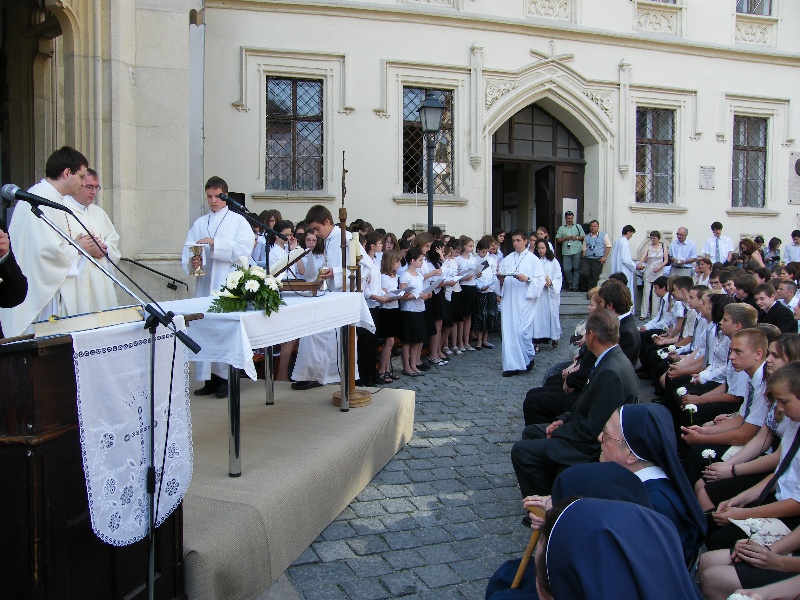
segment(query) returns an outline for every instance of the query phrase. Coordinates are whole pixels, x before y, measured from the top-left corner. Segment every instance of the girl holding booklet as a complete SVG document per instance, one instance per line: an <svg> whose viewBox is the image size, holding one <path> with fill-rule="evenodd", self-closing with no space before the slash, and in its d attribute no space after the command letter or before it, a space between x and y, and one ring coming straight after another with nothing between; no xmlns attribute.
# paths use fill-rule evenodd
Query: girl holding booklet
<svg viewBox="0 0 800 600"><path fill-rule="evenodd" d="M399 379L399 375L393 372L391 361L392 350L396 339L400 334L401 326L401 319L399 302L396 298L381 304L377 328L377 335L384 340L384 345L381 353L378 379L384 383L390 383L394 380ZM380 272L381 287L385 295L395 298L390 294L398 289L398 280L397 271L400 266L400 253L393 250L385 250L382 254Z"/></svg>
<svg viewBox="0 0 800 600"><path fill-rule="evenodd" d="M448 281L454 281L453 285L444 288L443 297L442 348L441 353L446 357L452 356L454 352L451 348L457 349L455 320L453 296L456 291L461 289L457 282L455 282L455 278L457 271L456 257L458 253L459 247L457 240L452 239L446 243L444 250L444 258L442 266L443 273Z"/></svg>
<svg viewBox="0 0 800 600"><path fill-rule="evenodd" d="M493 288L493 284L496 279L493 265L490 263L479 275L476 281L476 288L478 292L478 308L472 321L472 331L477 336L475 350L493 347L488 340L490 328L489 317L491 309L497 307L496 295ZM482 239L477 242L477 260L482 261L487 259L490 243Z"/></svg>
<svg viewBox="0 0 800 600"><path fill-rule="evenodd" d="M442 280L438 287L434 290L433 295L426 303L426 313L430 312L434 325L434 332L429 341L429 351L428 364L438 366L448 364L448 359L442 350L442 329L444 317L444 309L445 285L446 281ZM444 251L444 244L440 241L433 241L427 255L427 263L432 269L430 273L438 277L443 275Z"/></svg>
<svg viewBox="0 0 800 600"><path fill-rule="evenodd" d="M458 349L462 351L472 351L476 350L469 344L472 320L472 316L477 310L478 292L474 275L470 275L460 280L461 290L461 308L463 320L458 326ZM461 237L461 252L457 259L458 272L463 273L476 266L477 262L473 254L474 246L474 241L465 235Z"/></svg>
<svg viewBox="0 0 800 600"><path fill-rule="evenodd" d="M423 275L419 271L423 263L423 254L419 248L414 247L408 250L406 257L407 268L399 277L399 289L403 290L413 286L414 291L409 295L404 296L401 302L401 337L403 341L402 350L403 374L409 376L420 376L424 373L418 367L421 361L421 351L423 342L429 337L425 322L425 300L429 299L432 294L420 294L424 287Z"/></svg>

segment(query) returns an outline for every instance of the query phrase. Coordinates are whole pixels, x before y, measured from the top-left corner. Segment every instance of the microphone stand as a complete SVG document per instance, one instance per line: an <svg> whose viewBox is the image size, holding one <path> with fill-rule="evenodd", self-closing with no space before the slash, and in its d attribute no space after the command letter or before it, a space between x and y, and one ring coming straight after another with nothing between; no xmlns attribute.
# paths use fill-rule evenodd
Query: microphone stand
<svg viewBox="0 0 800 600"><path fill-rule="evenodd" d="M177 330L172 322L175 314L171 312L164 313L161 308L145 302L78 244L65 232L50 219L38 206L31 204L31 211L61 237L140 304L149 315L144 324L151 334L150 365L150 463L147 470L147 492L149 499L148 543L148 569L147 578L148 600L154 600L155 562L154 533L155 529L155 485L156 481L155 462L155 442L154 438L155 422L155 333L159 323L174 333L177 338L188 348L196 354L201 350L200 346L185 333Z"/></svg>

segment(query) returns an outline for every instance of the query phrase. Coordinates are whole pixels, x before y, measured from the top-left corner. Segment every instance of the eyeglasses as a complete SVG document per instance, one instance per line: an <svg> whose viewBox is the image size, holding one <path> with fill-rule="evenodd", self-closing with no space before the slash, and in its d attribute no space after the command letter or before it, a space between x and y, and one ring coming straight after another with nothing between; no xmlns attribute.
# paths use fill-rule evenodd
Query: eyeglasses
<svg viewBox="0 0 800 600"><path fill-rule="evenodd" d="M95 186L93 185L82 185L84 186L81 186L90 191L93 191L98 192L102 189L100 185Z"/></svg>
<svg viewBox="0 0 800 600"><path fill-rule="evenodd" d="M602 442L606 438L607 438L623 443L627 445L627 444L624 440L610 436L607 433L603 428L600 435L601 439L601 444Z"/></svg>

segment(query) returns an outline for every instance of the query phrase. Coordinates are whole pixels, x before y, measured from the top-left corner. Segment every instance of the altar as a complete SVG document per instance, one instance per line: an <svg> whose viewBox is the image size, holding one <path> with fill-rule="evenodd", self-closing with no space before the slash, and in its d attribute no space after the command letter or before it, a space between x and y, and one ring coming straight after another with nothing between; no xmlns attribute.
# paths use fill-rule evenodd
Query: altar
<svg viewBox="0 0 800 600"><path fill-rule="evenodd" d="M355 325L374 331L375 327L362 293L328 292L322 295L305 297L288 293L284 295L285 306L281 306L278 312L267 316L261 311L230 313L208 313L213 297L206 297L164 302L160 304L164 310L184 315L198 313L204 314L204 318L190 322L188 335L202 347L197 355L190 355L190 360L220 362L230 365L229 382L229 476L234 477L241 475L240 434L241 430L240 413L239 369L243 369L251 380L257 379L253 356L254 350L278 345L282 343L327 330Z"/></svg>

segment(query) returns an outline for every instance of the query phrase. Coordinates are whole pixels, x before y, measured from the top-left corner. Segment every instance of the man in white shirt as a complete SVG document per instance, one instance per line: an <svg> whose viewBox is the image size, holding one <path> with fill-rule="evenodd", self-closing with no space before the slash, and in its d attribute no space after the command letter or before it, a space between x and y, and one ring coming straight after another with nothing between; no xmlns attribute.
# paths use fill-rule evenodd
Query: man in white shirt
<svg viewBox="0 0 800 600"><path fill-rule="evenodd" d="M228 185L222 178L214 176L207 181L205 188L207 202L211 212L198 218L188 232L182 254L182 262L184 270L187 274L201 266L207 274L201 277L196 277L196 297L210 296L212 290L219 290L224 283L231 268L241 257L250 257L255 243L255 234L245 218L229 210L225 202L220 199L220 193L228 194ZM227 383L228 367L225 363L196 362L197 381L205 381L205 385L194 392L197 396L215 394L219 399L228 395ZM204 254L205 260L191 254L190 244L207 244Z"/></svg>
<svg viewBox="0 0 800 600"><path fill-rule="evenodd" d="M691 277L694 273L694 264L697 260L698 256L694 242L687 239L688 233L688 229L684 227L679 227L676 233L676 239L671 242L669 252L671 268L670 275L687 276Z"/></svg>
<svg viewBox="0 0 800 600"><path fill-rule="evenodd" d="M795 230L791 231L792 243L787 245L784 249L783 262L787 264L791 262L796 262L800 261L800 230Z"/></svg>
<svg viewBox="0 0 800 600"><path fill-rule="evenodd" d="M106 212L94 202L101 189L98 173L90 168L83 183L75 195L66 197L67 204L90 231L89 235L82 229L75 239L88 253L104 267L113 273L114 268L108 261L106 254L114 264L120 259L121 254L118 248L120 238ZM83 312L93 312L106 310L118 306L118 302L114 282L83 257L80 257L77 291L79 310Z"/></svg>
<svg viewBox="0 0 800 600"><path fill-rule="evenodd" d="M708 238L703 247L703 255L714 263L730 263L734 247L730 238L722 235L723 225L719 222L715 222L711 224L712 236Z"/></svg>
<svg viewBox="0 0 800 600"><path fill-rule="evenodd" d="M8 232L15 244L15 256L20 268L28 280L28 292L25 302L13 308L0 309L0 319L6 336L11 337L21 335L36 321L48 319L52 314L61 317L80 313L76 291L79 272L78 252L46 224L32 213L27 202L21 201L16 204ZM77 194L87 174L88 161L79 151L65 145L48 157L45 169L45 178L27 191L56 203L66 205L65 197ZM70 236L76 238L81 232L76 221L64 212L53 208L43 206L39 209L52 221Z"/></svg>

